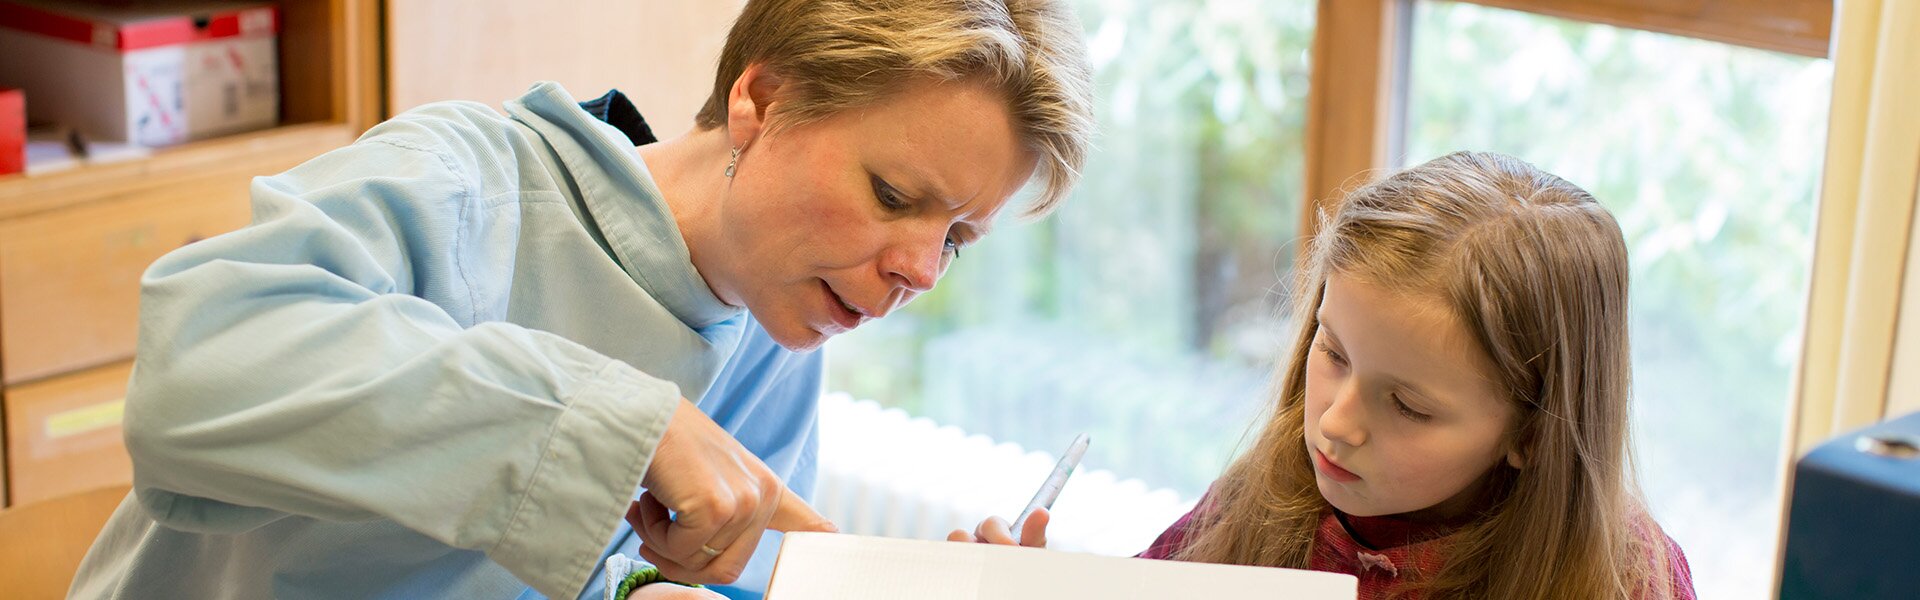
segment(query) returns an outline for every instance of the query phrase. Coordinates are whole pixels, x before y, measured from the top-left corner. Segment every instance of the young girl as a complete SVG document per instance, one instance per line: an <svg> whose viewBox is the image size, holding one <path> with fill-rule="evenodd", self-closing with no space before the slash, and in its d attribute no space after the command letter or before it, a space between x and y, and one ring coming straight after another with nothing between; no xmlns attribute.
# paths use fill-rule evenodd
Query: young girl
<svg viewBox="0 0 1920 600"><path fill-rule="evenodd" d="M1352 192L1313 240L1299 280L1295 322L1302 324L1279 378L1279 403L1253 447L1230 466L1192 513L1175 522L1141 557L1313 569L1357 575L1361 598L1694 598L1690 573L1682 551L1651 521L1632 477L1629 432L1628 259L1617 222L1586 191L1520 160L1496 154L1456 152ZM995 518L949 539L1011 543L1004 521ZM1021 539L1044 546L1045 517L1031 519Z"/></svg>

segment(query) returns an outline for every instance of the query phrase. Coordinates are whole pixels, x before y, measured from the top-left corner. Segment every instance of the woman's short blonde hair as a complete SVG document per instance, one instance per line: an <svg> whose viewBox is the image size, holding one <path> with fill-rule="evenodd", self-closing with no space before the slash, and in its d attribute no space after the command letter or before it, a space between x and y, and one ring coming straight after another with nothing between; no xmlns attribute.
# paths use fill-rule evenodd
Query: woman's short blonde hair
<svg viewBox="0 0 1920 600"><path fill-rule="evenodd" d="M1052 210L1071 191L1087 155L1094 129L1091 75L1079 23L1065 0L749 0L732 28L720 58L712 94L696 117L697 127L708 130L725 126L730 88L748 65L758 63L788 80L774 109L778 128L810 123L849 108L870 105L916 81L984 80L1003 92L1021 138L1041 158L1034 175L1047 183L1027 213L1038 216Z"/></svg>

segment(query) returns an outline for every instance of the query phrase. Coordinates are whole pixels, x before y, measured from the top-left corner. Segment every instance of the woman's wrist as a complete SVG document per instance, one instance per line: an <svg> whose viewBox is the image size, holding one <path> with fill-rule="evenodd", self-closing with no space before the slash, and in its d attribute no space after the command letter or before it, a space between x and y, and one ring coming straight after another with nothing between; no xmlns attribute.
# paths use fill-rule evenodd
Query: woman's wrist
<svg viewBox="0 0 1920 600"><path fill-rule="evenodd" d="M670 583L695 588L701 588L701 585L669 581L661 574L658 568L652 565L637 566L621 581L616 590L614 597L624 599L633 591L643 586L654 583Z"/></svg>
<svg viewBox="0 0 1920 600"><path fill-rule="evenodd" d="M694 588L703 587L698 585L674 582L666 578L656 566L635 559L621 553L615 553L606 559L604 567L605 596L606 600L624 600L638 588L654 583L672 583Z"/></svg>

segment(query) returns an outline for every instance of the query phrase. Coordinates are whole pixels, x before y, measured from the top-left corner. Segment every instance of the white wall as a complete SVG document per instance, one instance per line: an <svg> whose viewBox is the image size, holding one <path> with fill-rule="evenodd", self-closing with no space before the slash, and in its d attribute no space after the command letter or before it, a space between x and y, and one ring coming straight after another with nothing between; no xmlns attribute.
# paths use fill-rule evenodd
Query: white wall
<svg viewBox="0 0 1920 600"><path fill-rule="evenodd" d="M403 0L385 2L388 63L388 111L392 115L423 103L448 99L475 100L494 107L523 93L530 84L542 80L557 81L580 100L595 98L610 88L619 88L633 101L663 140L690 129L694 114L710 93L719 52L743 0L569 0L565 2L522 2L511 0Z"/></svg>

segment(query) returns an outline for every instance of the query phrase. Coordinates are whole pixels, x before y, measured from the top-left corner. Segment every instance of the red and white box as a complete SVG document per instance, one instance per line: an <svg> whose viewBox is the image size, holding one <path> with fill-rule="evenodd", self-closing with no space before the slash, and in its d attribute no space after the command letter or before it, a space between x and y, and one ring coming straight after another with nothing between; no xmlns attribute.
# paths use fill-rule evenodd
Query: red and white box
<svg viewBox="0 0 1920 600"><path fill-rule="evenodd" d="M35 99L29 109L30 120L71 126L90 139L128 142L153 147L273 126L279 118L279 86L277 57L278 11L272 4L257 2L209 2L202 0L159 0L103 5L61 0L0 0L0 87L21 87Z"/></svg>
<svg viewBox="0 0 1920 600"><path fill-rule="evenodd" d="M20 173L25 170L25 153L26 125L24 95L22 90L0 87L0 175Z"/></svg>

